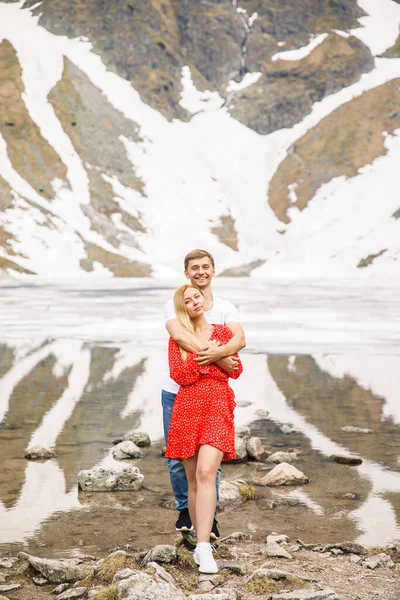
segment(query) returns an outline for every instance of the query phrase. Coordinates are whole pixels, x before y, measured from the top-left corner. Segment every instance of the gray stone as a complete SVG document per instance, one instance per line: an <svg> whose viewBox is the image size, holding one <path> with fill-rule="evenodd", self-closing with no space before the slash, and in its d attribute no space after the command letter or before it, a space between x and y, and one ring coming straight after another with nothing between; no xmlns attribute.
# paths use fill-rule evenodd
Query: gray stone
<svg viewBox="0 0 400 600"><path fill-rule="evenodd" d="M333 544L329 544L323 547L323 551L330 551L334 549L339 549L343 552L347 554L364 554L367 552L366 548L362 545L356 542L344 541L345 542L340 542Z"/></svg>
<svg viewBox="0 0 400 600"><path fill-rule="evenodd" d="M144 477L136 466L127 465L120 469L111 469L97 468L90 470L83 470L78 473L78 488L83 491L94 492L119 491L136 491L141 489Z"/></svg>
<svg viewBox="0 0 400 600"><path fill-rule="evenodd" d="M315 591L311 590L300 590L288 592L273 595L269 598L272 600L338 600L338 597L334 590L327 588L328 589Z"/></svg>
<svg viewBox="0 0 400 600"><path fill-rule="evenodd" d="M70 584L66 583L62 583L64 584L59 584L51 593L56 595L60 594L66 590L70 588Z"/></svg>
<svg viewBox="0 0 400 600"><path fill-rule="evenodd" d="M230 600L237 600L238 597L238 593L232 588L218 588L214 591L215 595L228 596ZM220 598L217 599L220 600Z"/></svg>
<svg viewBox="0 0 400 600"><path fill-rule="evenodd" d="M53 458L57 455L56 454L53 448L48 448L37 446L35 446L30 448L25 451L24 457L31 460L45 460Z"/></svg>
<svg viewBox="0 0 400 600"><path fill-rule="evenodd" d="M382 567L388 567L392 568L395 566L389 554L383 553L378 554L367 558L363 561L363 565L370 569L374 570L374 569Z"/></svg>
<svg viewBox="0 0 400 600"><path fill-rule="evenodd" d="M251 431L249 427L247 426L239 426L235 428L235 438L239 438L248 439L251 435Z"/></svg>
<svg viewBox="0 0 400 600"><path fill-rule="evenodd" d="M219 540L218 541L219 544L234 544L240 541L245 541L253 539L251 534L249 534L241 532L234 532Z"/></svg>
<svg viewBox="0 0 400 600"><path fill-rule="evenodd" d="M248 457L247 452L247 446L246 439L245 439L241 437L235 437L235 446L236 458L234 462L244 462L246 461Z"/></svg>
<svg viewBox="0 0 400 600"><path fill-rule="evenodd" d="M43 577L37 576L35 577L33 577L32 580L35 585L42 586L46 585L49 583L47 579Z"/></svg>
<svg viewBox="0 0 400 600"><path fill-rule="evenodd" d="M246 565L235 564L231 563L224 563L219 569L224 570L234 574L243 576L247 574L248 571Z"/></svg>
<svg viewBox="0 0 400 600"><path fill-rule="evenodd" d="M87 575L93 571L95 567L86 563L83 565L79 559L67 559L59 560L42 558L29 555L21 551L18 556L27 559L30 565L51 583L61 583L72 582L84 579Z"/></svg>
<svg viewBox="0 0 400 600"><path fill-rule="evenodd" d="M8 557L0 559L0 568L11 568L16 561L17 563L18 559L15 557Z"/></svg>
<svg viewBox="0 0 400 600"><path fill-rule="evenodd" d="M367 434L373 433L373 430L366 428L362 428L351 426L345 426L341 428L343 429L342 430L346 432L360 433Z"/></svg>
<svg viewBox="0 0 400 600"><path fill-rule="evenodd" d="M283 535L275 534L269 534L266 539L267 543L275 542L276 543L280 543L287 542L289 541L289 537L287 535L281 534Z"/></svg>
<svg viewBox="0 0 400 600"><path fill-rule="evenodd" d="M216 596L215 594L207 593L202 593L200 594L193 594L189 596L188 596L186 600L216 600ZM225 593L220 593L218 596L218 600L232 600L232 596L228 593L224 592Z"/></svg>
<svg viewBox="0 0 400 600"><path fill-rule="evenodd" d="M200 581L200 579L197 587L198 587L198 591L202 593L206 593L211 592L213 591L215 587L210 580L204 580Z"/></svg>
<svg viewBox="0 0 400 600"><path fill-rule="evenodd" d="M266 458L267 454L260 438L258 437L250 437L246 443L246 448L248 456L251 458L258 461Z"/></svg>
<svg viewBox="0 0 400 600"><path fill-rule="evenodd" d="M222 508L234 506L241 504L243 501L237 481L227 481L223 480L220 482L219 497L219 507Z"/></svg>
<svg viewBox="0 0 400 600"><path fill-rule="evenodd" d="M149 568L153 568L155 572L156 575L165 581L174 584L174 579L171 574L166 571L163 567L156 562L148 562L146 566L147 570Z"/></svg>
<svg viewBox="0 0 400 600"><path fill-rule="evenodd" d="M269 412L267 410L259 409L255 411L255 413L256 415L262 418L267 418L269 416Z"/></svg>
<svg viewBox="0 0 400 600"><path fill-rule="evenodd" d="M305 474L300 471L290 464L283 462L276 466L259 481L260 484L269 486L292 485L298 485L308 483L308 479Z"/></svg>
<svg viewBox="0 0 400 600"><path fill-rule="evenodd" d="M128 577L119 580L115 578L118 592L120 599L135 600L186 600L182 591L178 589L175 585L162 579L156 575L154 580L148 573L136 571Z"/></svg>
<svg viewBox="0 0 400 600"><path fill-rule="evenodd" d="M177 551L175 546L171 545L157 545L149 550L143 559L142 564L144 566L151 562L157 562L171 563L175 561L177 557Z"/></svg>
<svg viewBox="0 0 400 600"><path fill-rule="evenodd" d="M261 567L257 569L251 574L247 580L248 582L254 579L263 578L267 578L275 580L275 581L284 580L291 576L291 574L287 572L276 569L266 568Z"/></svg>
<svg viewBox="0 0 400 600"><path fill-rule="evenodd" d="M290 464L291 463L297 460L297 453L295 452L288 452L278 451L268 456L267 460L268 462L279 463L285 462Z"/></svg>
<svg viewBox="0 0 400 600"><path fill-rule="evenodd" d="M148 434L144 432L130 431L125 434L120 438L114 440L113 444L118 444L124 441L131 441L137 445L135 446L142 447L147 447L151 445L151 440Z"/></svg>
<svg viewBox="0 0 400 600"><path fill-rule="evenodd" d="M143 454L138 446L132 441L128 440L121 442L114 447L112 452L114 459L121 460L135 458L142 458Z"/></svg>
<svg viewBox="0 0 400 600"><path fill-rule="evenodd" d="M236 406L240 408L245 408L251 405L252 403L252 402L244 400L239 400L236 402Z"/></svg>
<svg viewBox="0 0 400 600"><path fill-rule="evenodd" d="M201 573L199 576L199 582L203 582L207 581L211 583L213 587L223 584L224 580L224 579L221 575L217 574L211 574Z"/></svg>
<svg viewBox="0 0 400 600"><path fill-rule="evenodd" d="M336 463L349 465L356 466L354 465L359 465L363 462L361 458L357 456L348 454L335 454L331 455L331 457Z"/></svg>
<svg viewBox="0 0 400 600"><path fill-rule="evenodd" d="M84 598L87 596L88 590L86 587L76 587L65 591L58 596L57 595L57 600L71 600L80 598Z"/></svg>
<svg viewBox="0 0 400 600"><path fill-rule="evenodd" d="M349 563L350 562L354 564L357 564L361 562L362 560L362 558L360 556L356 555L351 555L349 559Z"/></svg>
<svg viewBox="0 0 400 600"><path fill-rule="evenodd" d="M285 434L298 433L299 433L299 430L293 427L286 424L285 424L280 427L281 432Z"/></svg>
<svg viewBox="0 0 400 600"><path fill-rule="evenodd" d="M112 583L114 584L125 579L127 579L130 577L141 573L141 571L132 569L130 568L126 568L117 572L114 577Z"/></svg>
<svg viewBox="0 0 400 600"><path fill-rule="evenodd" d="M0 593L5 593L14 591L21 588L22 587L21 584L15 583L9 583L11 584L0 585Z"/></svg>
<svg viewBox="0 0 400 600"><path fill-rule="evenodd" d="M269 557L275 557L279 558L292 559L292 555L283 548L278 543L274 542L268 542L264 550L265 555Z"/></svg>

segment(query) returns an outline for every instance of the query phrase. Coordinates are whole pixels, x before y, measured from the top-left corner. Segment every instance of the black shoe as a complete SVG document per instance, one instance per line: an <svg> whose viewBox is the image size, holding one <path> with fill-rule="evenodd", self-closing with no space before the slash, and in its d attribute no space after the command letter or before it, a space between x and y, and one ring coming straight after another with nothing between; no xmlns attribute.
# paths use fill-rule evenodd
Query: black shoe
<svg viewBox="0 0 400 600"><path fill-rule="evenodd" d="M215 540L219 538L220 536L220 534L218 528L218 523L216 519L214 518L213 524L210 536L210 539Z"/></svg>
<svg viewBox="0 0 400 600"><path fill-rule="evenodd" d="M190 517L189 512L187 508L184 508L179 512L179 516L177 521L176 522L176 530L179 531L191 531L193 530L193 526Z"/></svg>

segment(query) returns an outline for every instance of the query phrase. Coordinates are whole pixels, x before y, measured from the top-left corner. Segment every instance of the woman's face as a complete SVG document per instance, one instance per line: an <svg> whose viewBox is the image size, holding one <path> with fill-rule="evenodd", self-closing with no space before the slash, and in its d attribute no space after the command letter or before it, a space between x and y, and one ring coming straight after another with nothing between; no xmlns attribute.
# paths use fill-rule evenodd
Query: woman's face
<svg viewBox="0 0 400 600"><path fill-rule="evenodd" d="M194 288L187 288L184 293L184 302L189 318L196 318L204 313L204 298L202 294L198 290Z"/></svg>

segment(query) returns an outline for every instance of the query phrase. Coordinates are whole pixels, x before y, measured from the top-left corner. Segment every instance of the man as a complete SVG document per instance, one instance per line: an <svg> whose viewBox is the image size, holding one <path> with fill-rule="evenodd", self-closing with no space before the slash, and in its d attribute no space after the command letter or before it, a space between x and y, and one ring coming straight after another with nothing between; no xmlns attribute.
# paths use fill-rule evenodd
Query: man
<svg viewBox="0 0 400 600"><path fill-rule="evenodd" d="M184 274L193 284L200 288L205 299L206 318L210 323L227 325L234 335L227 345L221 346L215 341L210 341L207 347L203 347L196 337L184 329L176 317L172 300L165 305L164 314L168 333L181 347L190 352L197 353L197 362L202 365L207 365L214 362L227 371L231 371L237 368L236 360L232 355L245 347L245 338L243 330L239 322L238 312L235 306L229 302L213 294L211 286L215 270L214 259L210 253L204 250L196 249L187 254L184 260ZM168 467L172 487L177 504L179 515L176 525L176 531L189 531L193 529L188 510L188 485L183 464L179 461L168 459ZM179 387L170 377L168 368L163 385L162 396L164 434L167 442L173 404ZM216 540L219 536L217 519L214 520L211 537ZM217 499L219 490L220 469L217 478Z"/></svg>

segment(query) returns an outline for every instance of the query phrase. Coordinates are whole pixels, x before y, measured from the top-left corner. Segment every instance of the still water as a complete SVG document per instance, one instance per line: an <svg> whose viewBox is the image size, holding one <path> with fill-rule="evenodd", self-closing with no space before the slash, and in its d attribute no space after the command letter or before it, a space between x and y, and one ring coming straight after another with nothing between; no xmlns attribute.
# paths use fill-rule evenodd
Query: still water
<svg viewBox="0 0 400 600"><path fill-rule="evenodd" d="M127 543L142 546L173 541L175 515L166 467L160 452L162 445L160 391L165 364L166 336L162 315L163 306L181 281L135 280L2 282L0 288L0 553L22 549L46 555L94 553ZM300 452L296 466L309 477L310 483L302 487L272 490L257 486L257 500L219 515L223 534L240 529L261 540L272 530L320 543L351 539L369 545L383 545L400 538L400 280L372 280L360 275L357 279L315 281L303 279L281 280L215 279L214 291L238 305L248 341L242 356L245 373L233 384L238 404L235 415L237 425L249 424L254 434L260 436L269 452L294 448ZM77 471L114 462L110 454L113 440L130 429L148 431L154 443L144 458L134 461L145 476L145 489L132 494L78 494ZM253 481L265 474L266 464L224 465L223 478ZM32 445L54 446L57 458L44 462L28 462L23 452ZM356 468L332 462L331 453L356 452L364 461ZM366 433L344 431L348 425L373 431ZM283 424L293 427L291 434L280 431Z"/></svg>

